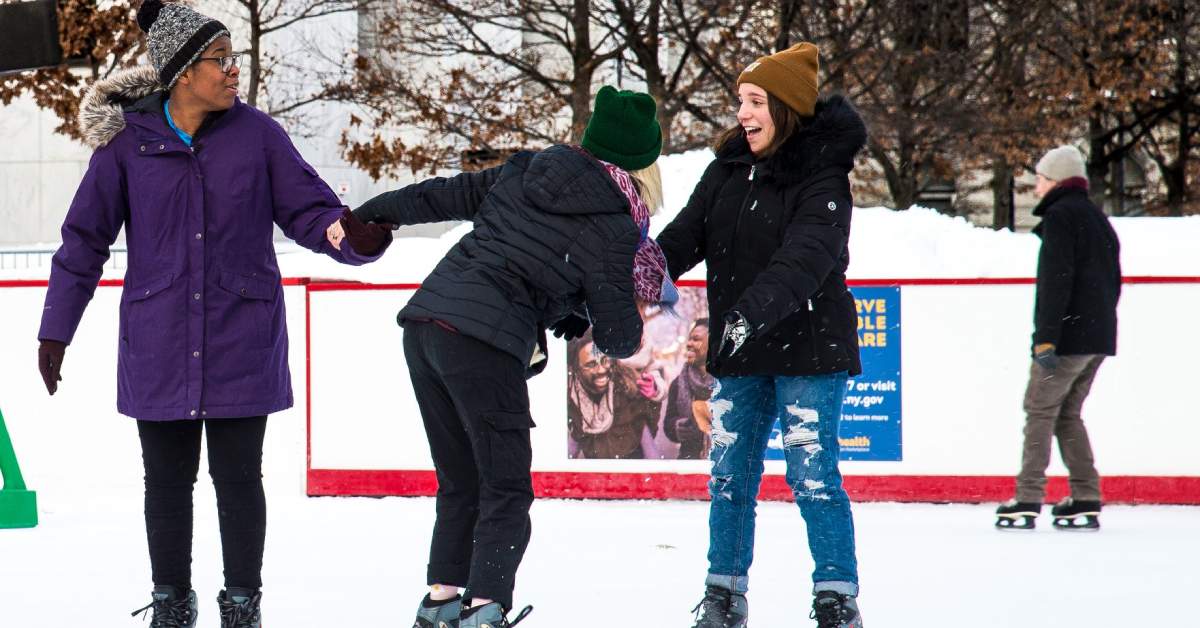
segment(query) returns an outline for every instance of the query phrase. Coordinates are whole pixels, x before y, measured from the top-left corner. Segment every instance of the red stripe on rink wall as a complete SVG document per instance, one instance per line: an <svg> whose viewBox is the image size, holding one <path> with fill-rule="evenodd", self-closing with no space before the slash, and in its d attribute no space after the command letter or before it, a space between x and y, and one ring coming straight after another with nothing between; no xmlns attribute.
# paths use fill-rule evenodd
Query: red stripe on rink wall
<svg viewBox="0 0 1200 628"><path fill-rule="evenodd" d="M48 280L44 279L19 279L17 280L0 280L0 288L5 288L48 287ZM322 280L306 278L295 278L290 277L281 279L281 284L285 286L308 286L312 282ZM98 282L98 287L122 287L124 283L123 279L103 279Z"/></svg>
<svg viewBox="0 0 1200 628"><path fill-rule="evenodd" d="M1033 285L1037 281L1033 278L907 278L885 279L847 279L848 286L950 286L973 285ZM286 286L305 286L314 291L381 290L414 290L420 287L420 283L402 283L380 284L354 282L337 279L326 279L302 277L285 277L280 282ZM1123 284L1200 284L1200 277L1178 276L1126 276L1121 279ZM47 279L16 279L12 280L0 280L0 288L48 287ZM123 279L104 279L99 282L99 287L123 287ZM705 280L679 280L678 285L685 287L705 287Z"/></svg>
<svg viewBox="0 0 1200 628"><path fill-rule="evenodd" d="M605 499L708 499L707 474L649 473L534 472L533 476L535 492L539 497ZM1004 476L847 476L844 480L847 491L854 501L928 502L978 503L1002 501L1012 497L1015 479ZM307 494L311 496L430 496L436 493L437 481L433 471L349 470L309 469ZM1102 477L1102 489L1106 503L1200 505L1200 477L1138 476ZM770 501L791 501L791 492L782 476L768 475L763 478L760 499ZM1066 477L1051 477L1047 490L1047 503L1054 502L1068 493Z"/></svg>

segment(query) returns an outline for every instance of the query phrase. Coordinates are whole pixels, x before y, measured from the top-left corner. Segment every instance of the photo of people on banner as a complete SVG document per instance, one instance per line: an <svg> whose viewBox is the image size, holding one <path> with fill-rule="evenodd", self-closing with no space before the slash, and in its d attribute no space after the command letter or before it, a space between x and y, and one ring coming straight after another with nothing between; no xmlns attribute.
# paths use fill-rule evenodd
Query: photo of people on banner
<svg viewBox="0 0 1200 628"><path fill-rule="evenodd" d="M572 458L599 459L706 459L710 445L711 419L708 400L713 380L705 369L710 329L705 288L682 286L674 314L649 305L643 308L644 330L642 347L632 358L613 360L596 351L590 332L568 343L567 369L568 454ZM859 317L859 336L864 373L848 383L841 430L842 460L901 460L900 397L900 288L893 287L854 289ZM782 460L782 439L776 427L766 458Z"/></svg>

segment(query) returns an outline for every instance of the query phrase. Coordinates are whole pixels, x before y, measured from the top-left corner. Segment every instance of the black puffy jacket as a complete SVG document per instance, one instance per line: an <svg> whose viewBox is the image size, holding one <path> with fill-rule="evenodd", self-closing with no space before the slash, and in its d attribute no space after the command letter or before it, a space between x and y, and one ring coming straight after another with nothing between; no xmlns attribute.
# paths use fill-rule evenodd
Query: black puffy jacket
<svg viewBox="0 0 1200 628"><path fill-rule="evenodd" d="M408 320L441 320L467 335L506 351L527 365L547 327L576 311L587 313L592 323L595 343L600 351L617 358L630 357L640 346L643 325L635 303L632 267L640 233L631 217L628 201L598 161L574 148L558 145L539 152L520 152L500 167L446 178L435 178L376 196L354 212L362 222L383 221L404 225L451 220L472 220L475 226L444 257L396 317L401 326Z"/></svg>
<svg viewBox="0 0 1200 628"><path fill-rule="evenodd" d="M717 323L731 310L743 314L753 331L750 339L735 356L722 359L718 351L722 336L719 323L710 336L708 370L715 376L769 375L809 375L848 371L852 376L860 373L855 302L845 283L852 205L849 177L855 156L866 143L866 128L860 116L844 97L834 96L818 101L812 122L797 131L769 158L757 161L742 135L720 148L681 213L657 236L674 278L705 260L710 318Z"/></svg>
<svg viewBox="0 0 1200 628"><path fill-rule="evenodd" d="M1121 275L1118 238L1107 217L1089 198L1086 190L1072 187L1058 187L1048 192L1032 213L1043 218L1033 231L1042 238L1037 274L1034 344L1055 343L1058 355L1079 355L1092 354L1115 355L1117 338L1117 304L1121 290Z"/></svg>

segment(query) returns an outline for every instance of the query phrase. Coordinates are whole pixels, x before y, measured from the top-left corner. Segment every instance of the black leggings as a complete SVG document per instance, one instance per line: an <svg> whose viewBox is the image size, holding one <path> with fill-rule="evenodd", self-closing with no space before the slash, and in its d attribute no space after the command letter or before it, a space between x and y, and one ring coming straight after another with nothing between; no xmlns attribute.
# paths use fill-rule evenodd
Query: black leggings
<svg viewBox="0 0 1200 628"><path fill-rule="evenodd" d="M137 421L145 470L145 516L154 585L173 585L183 591L191 590L191 556L193 517L192 495L198 472L202 431L207 432L209 470L216 491L226 587L260 588L266 524L266 507L261 468L266 416L247 418L156 422Z"/></svg>

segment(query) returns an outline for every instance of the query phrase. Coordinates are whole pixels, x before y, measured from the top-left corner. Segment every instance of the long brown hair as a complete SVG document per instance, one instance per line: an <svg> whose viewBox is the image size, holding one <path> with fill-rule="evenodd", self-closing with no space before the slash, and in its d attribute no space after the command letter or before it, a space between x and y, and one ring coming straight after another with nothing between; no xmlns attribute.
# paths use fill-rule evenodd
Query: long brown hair
<svg viewBox="0 0 1200 628"><path fill-rule="evenodd" d="M804 127L808 120L769 93L767 95L768 111L775 128L775 132L770 144L755 158L762 159L770 157L798 130ZM733 126L720 133L713 144L711 149L718 151L729 142L740 135L744 135L744 128L736 122Z"/></svg>

